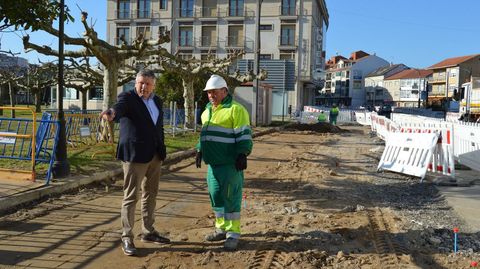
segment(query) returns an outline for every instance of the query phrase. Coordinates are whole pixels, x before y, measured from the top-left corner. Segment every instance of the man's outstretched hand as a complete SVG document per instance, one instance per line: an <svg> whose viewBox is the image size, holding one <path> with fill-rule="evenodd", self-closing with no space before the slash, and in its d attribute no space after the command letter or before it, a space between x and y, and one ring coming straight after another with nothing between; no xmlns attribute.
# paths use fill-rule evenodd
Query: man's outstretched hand
<svg viewBox="0 0 480 269"><path fill-rule="evenodd" d="M247 167L247 156L244 154L242 153L238 155L236 161L235 166L237 170L237 171L241 171L246 169Z"/></svg>
<svg viewBox="0 0 480 269"><path fill-rule="evenodd" d="M201 168L202 159L202 155L201 151L197 151L196 156L195 163L197 168Z"/></svg>

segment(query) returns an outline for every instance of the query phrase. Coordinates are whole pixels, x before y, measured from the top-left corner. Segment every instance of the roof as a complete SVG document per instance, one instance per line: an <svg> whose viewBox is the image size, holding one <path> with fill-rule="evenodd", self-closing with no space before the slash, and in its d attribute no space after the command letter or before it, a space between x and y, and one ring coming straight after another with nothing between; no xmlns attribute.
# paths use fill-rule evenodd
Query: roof
<svg viewBox="0 0 480 269"><path fill-rule="evenodd" d="M459 64L469 60L475 57L480 56L480 54L473 54L475 55L470 55L457 57L449 58L444 60L429 67L426 68L428 69L436 69L449 67L458 65Z"/></svg>
<svg viewBox="0 0 480 269"><path fill-rule="evenodd" d="M407 79L410 78L423 78L427 77L433 73L433 71L432 70L420 69L407 69L388 77L389 78L385 78L385 80Z"/></svg>
<svg viewBox="0 0 480 269"><path fill-rule="evenodd" d="M402 64L395 64L391 65L383 66L366 75L366 77L368 77L379 76L384 75L398 67L403 66L405 66Z"/></svg>

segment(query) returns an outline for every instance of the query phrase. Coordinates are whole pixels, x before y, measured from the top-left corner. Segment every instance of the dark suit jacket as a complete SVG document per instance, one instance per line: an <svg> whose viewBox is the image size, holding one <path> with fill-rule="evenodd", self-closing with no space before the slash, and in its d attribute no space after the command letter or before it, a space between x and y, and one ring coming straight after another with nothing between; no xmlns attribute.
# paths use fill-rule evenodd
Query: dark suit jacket
<svg viewBox="0 0 480 269"><path fill-rule="evenodd" d="M130 91L121 93L117 99L117 103L112 107L115 111L115 121L120 121L120 135L117 150L117 159L128 162L146 163L152 160L155 154L158 154L160 159L163 160L166 158L166 148L164 142L163 115L162 106L162 101L157 95L153 99L159 111L159 116L155 125L153 122L147 108L140 97L139 97L134 89Z"/></svg>

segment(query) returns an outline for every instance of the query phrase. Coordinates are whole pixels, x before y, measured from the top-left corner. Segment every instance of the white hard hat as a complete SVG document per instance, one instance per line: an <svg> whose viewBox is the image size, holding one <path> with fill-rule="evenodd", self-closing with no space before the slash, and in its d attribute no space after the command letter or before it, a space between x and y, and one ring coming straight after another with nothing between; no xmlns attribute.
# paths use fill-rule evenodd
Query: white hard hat
<svg viewBox="0 0 480 269"><path fill-rule="evenodd" d="M228 88L226 81L220 76L218 75L211 75L211 76L207 82L205 87L203 91L206 91L215 89Z"/></svg>

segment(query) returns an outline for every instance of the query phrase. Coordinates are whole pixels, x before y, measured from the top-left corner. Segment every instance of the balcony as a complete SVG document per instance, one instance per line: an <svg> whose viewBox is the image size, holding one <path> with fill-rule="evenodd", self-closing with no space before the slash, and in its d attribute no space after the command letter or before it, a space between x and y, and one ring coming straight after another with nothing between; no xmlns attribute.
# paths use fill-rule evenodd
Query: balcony
<svg viewBox="0 0 480 269"><path fill-rule="evenodd" d="M217 7L201 7L200 9L199 7L199 12L196 14L201 17L198 18L203 21L208 20L216 20L219 16L220 13Z"/></svg>
<svg viewBox="0 0 480 269"><path fill-rule="evenodd" d="M242 9L238 8L229 8L225 10L224 9L221 13L221 16L225 18L227 20L234 20L245 19L245 17L253 17L255 16L255 12L253 10L245 8Z"/></svg>
<svg viewBox="0 0 480 269"><path fill-rule="evenodd" d="M227 36L226 39L227 40L219 41L219 43L223 43L226 49L242 49L246 51L247 52L252 52L254 48L253 47L254 43L253 40L249 39L241 38L237 36Z"/></svg>
<svg viewBox="0 0 480 269"><path fill-rule="evenodd" d="M297 19L298 13L298 11L295 6L280 6L279 9L279 13L280 19Z"/></svg>
<svg viewBox="0 0 480 269"><path fill-rule="evenodd" d="M177 8L175 13L177 21L193 21L196 15L196 12L194 8L193 7L191 8Z"/></svg>
<svg viewBox="0 0 480 269"><path fill-rule="evenodd" d="M130 10L115 10L115 20L123 20L128 21L132 19L133 19L133 15Z"/></svg>
<svg viewBox="0 0 480 269"><path fill-rule="evenodd" d="M279 36L278 43L279 50L280 49L296 49L298 41L296 37L292 36Z"/></svg>
<svg viewBox="0 0 480 269"><path fill-rule="evenodd" d="M155 13L150 10L132 10L131 15L132 13L132 18L142 21L149 22L153 18Z"/></svg>
<svg viewBox="0 0 480 269"><path fill-rule="evenodd" d="M218 38L213 38L210 36L201 36L197 42L197 47L199 47L201 49L205 49L216 48L218 44Z"/></svg>

